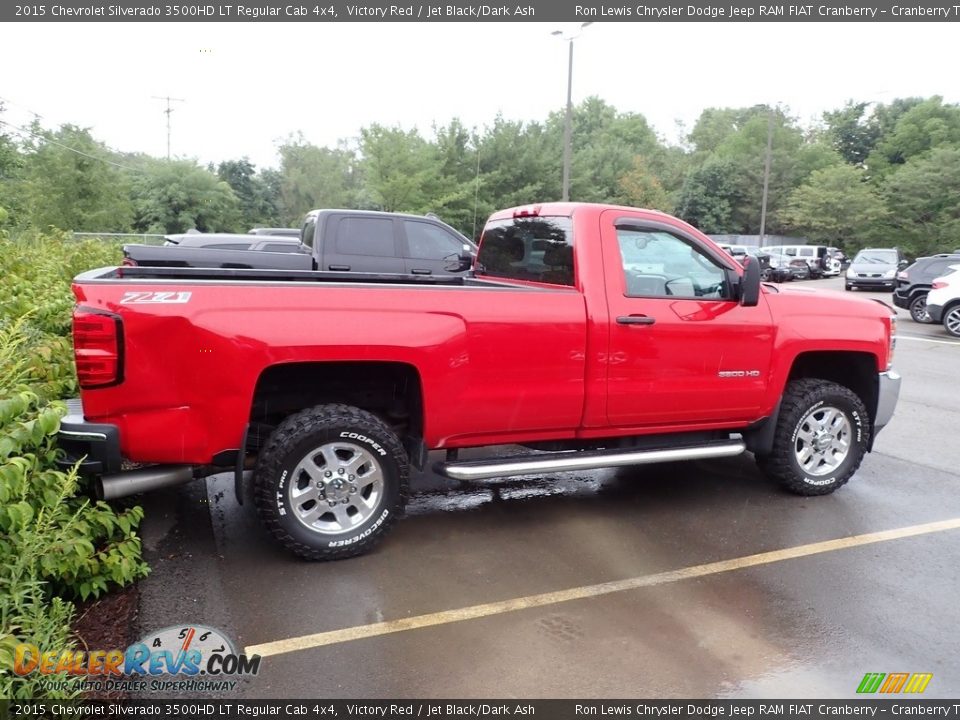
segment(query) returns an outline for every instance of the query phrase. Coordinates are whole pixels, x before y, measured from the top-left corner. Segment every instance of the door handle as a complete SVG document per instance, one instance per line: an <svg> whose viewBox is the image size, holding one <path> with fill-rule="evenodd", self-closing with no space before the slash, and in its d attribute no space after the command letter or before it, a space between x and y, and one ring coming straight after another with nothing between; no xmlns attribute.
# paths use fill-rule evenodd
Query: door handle
<svg viewBox="0 0 960 720"><path fill-rule="evenodd" d="M350 271L351 266L347 265L329 265L328 268L331 271Z"/></svg>
<svg viewBox="0 0 960 720"><path fill-rule="evenodd" d="M432 271L429 269L419 269L413 268L415 269L411 269L411 273L417 275L431 275Z"/></svg>
<svg viewBox="0 0 960 720"><path fill-rule="evenodd" d="M622 325L652 325L656 322L655 318L643 315L630 315L628 316L621 316L617 317L616 322Z"/></svg>

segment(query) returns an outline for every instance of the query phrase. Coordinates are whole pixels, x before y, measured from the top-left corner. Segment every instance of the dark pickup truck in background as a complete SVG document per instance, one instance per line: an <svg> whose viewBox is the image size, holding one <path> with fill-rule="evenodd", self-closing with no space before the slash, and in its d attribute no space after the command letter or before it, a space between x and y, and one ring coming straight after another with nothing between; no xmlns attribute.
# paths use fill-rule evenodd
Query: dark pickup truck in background
<svg viewBox="0 0 960 720"><path fill-rule="evenodd" d="M240 236L222 236L224 241L201 247L202 235L184 235L178 244L161 246L139 245L124 245L124 265L133 266L305 270L427 275L446 275L469 271L477 247L452 227L433 217L371 211L345 210L314 210L306 216L299 240L254 235ZM248 242L247 248L235 249L238 243Z"/></svg>

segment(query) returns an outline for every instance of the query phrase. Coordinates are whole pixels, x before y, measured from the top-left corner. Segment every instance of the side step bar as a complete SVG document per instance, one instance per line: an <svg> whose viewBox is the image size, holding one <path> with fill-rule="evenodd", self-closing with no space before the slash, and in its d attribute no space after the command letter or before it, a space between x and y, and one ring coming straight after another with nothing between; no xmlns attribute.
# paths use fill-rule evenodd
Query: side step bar
<svg viewBox="0 0 960 720"><path fill-rule="evenodd" d="M456 480L467 481L488 479L497 477L595 469L689 460L731 457L741 454L747 448L742 440L733 440L696 446L648 450L623 450L577 451L512 457L504 459L438 463L434 464L434 471L443 476Z"/></svg>

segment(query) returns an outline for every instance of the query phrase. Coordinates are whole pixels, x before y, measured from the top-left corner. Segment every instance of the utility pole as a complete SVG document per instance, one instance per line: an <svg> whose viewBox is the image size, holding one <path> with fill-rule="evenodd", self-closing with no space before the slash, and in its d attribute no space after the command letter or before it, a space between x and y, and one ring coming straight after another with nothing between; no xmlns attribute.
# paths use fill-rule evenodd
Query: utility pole
<svg viewBox="0 0 960 720"><path fill-rule="evenodd" d="M167 161L170 161L171 151L171 115L173 111L171 104L173 102L185 102L185 100L168 96L153 96L154 99L164 100L166 103L166 109L162 111L166 114L167 142Z"/></svg>
<svg viewBox="0 0 960 720"><path fill-rule="evenodd" d="M568 41L569 50L568 59L568 72L567 95L564 126L563 168L562 191L562 201L569 201L569 196L572 150L571 146L572 126L572 83L573 61L573 49L574 41L579 35L582 30L592 24L592 22L583 22L573 34L567 35L562 31L558 30L551 33Z"/></svg>
<svg viewBox="0 0 960 720"><path fill-rule="evenodd" d="M763 181L761 212L759 241L759 245L762 249L765 243L765 226L767 206L769 180L771 167L773 124L773 116L772 109L768 109L768 120L767 141Z"/></svg>

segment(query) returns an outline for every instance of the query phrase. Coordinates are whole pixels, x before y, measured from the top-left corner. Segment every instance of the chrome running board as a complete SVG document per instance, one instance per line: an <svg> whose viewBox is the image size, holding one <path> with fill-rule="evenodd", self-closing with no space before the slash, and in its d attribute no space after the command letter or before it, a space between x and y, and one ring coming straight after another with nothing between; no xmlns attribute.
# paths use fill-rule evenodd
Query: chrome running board
<svg viewBox="0 0 960 720"><path fill-rule="evenodd" d="M742 439L687 447L639 450L626 450L576 451L513 457L504 459L438 463L434 464L434 471L443 476L456 480L464 481L490 479L496 477L585 470L680 461L732 457L743 453L746 447Z"/></svg>

